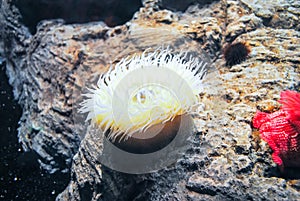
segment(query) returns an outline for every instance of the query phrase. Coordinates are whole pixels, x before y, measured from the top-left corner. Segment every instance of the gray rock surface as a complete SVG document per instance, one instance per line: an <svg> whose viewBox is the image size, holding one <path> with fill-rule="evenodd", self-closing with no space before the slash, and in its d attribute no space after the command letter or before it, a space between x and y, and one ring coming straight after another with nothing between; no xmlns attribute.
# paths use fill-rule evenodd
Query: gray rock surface
<svg viewBox="0 0 300 201"><path fill-rule="evenodd" d="M182 12L165 10L159 7L163 1L147 0L131 21L123 25L111 28L100 22L94 23L65 25L62 20L46 20L39 24L36 35L31 36L25 26L20 23L18 11L9 1L2 1L1 14L7 71L16 97L23 108L23 115L20 122L19 139L25 149L34 149L41 157L41 165L50 171L67 171L71 163L71 180L67 188L58 196L56 200L300 200L300 188L299 171L291 170L290 175L282 175L272 161L270 149L265 142L260 140L258 132L252 129L251 120L257 109L268 111L278 108L277 100L281 91L286 89L299 90L300 37L299 26L299 1L283 0L264 5L261 1L217 1L204 5L192 5ZM79 115L77 110L84 87L96 82L100 74L104 72L123 57L150 47L156 48L162 45L168 45L176 51L182 49L194 52L203 57L209 57L213 63L205 82L205 89L201 97L205 109L194 116L196 131L194 137L191 141L192 147L177 163L158 172L144 175L132 175L116 172L102 166L97 158L102 149L102 137L94 133L86 132L89 123L84 123L84 115ZM232 42L245 41L251 46L251 53L246 61L228 68L221 55L222 49L227 43Z"/></svg>
<svg viewBox="0 0 300 201"><path fill-rule="evenodd" d="M262 19L264 23L264 25L269 26L275 28L284 28L289 29L291 28L299 31L300 25L299 26L300 8L300 1L296 0L289 0L291 1L281 0L266 1L262 0L241 0L242 5L243 4L253 11L254 14Z"/></svg>

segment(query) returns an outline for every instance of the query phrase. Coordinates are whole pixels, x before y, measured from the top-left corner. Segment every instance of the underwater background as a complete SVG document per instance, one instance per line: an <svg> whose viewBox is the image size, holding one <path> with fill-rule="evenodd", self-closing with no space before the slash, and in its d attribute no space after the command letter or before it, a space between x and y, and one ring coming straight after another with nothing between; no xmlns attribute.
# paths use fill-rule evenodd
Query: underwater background
<svg viewBox="0 0 300 201"><path fill-rule="evenodd" d="M0 81L1 79L0 88L0 104L1 102L0 111L1 122L0 131L1 135L0 146L0 200L54 200L58 193L64 189L67 184L70 177L68 173L63 173L59 172L51 174L41 169L38 161L38 157L34 151L24 152L21 146L18 142L17 133L18 124L22 111L16 100L14 100L12 87L9 85L5 70L4 63L1 64Z"/></svg>

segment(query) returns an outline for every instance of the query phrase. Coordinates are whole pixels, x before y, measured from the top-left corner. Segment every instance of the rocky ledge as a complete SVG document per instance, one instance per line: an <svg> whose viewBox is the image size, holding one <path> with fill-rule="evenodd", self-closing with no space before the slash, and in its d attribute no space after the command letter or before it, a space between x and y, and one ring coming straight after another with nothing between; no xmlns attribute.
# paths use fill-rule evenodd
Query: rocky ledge
<svg viewBox="0 0 300 201"><path fill-rule="evenodd" d="M299 91L300 47L299 16L300 2L296 0L281 0L266 4L262 1L239 0L205 1L176 1L178 6L173 6L169 0L144 0L143 5L129 22L112 28L101 22L78 24L65 24L63 20L45 20L39 23L36 34L32 35L21 21L19 9L10 0L3 0L1 10L3 49L10 83L14 88L14 95L23 109L18 136L20 142L25 150L33 150L39 154L41 166L50 172L61 171L71 171L71 180L67 188L58 196L56 200L290 200L300 200L300 170L291 169L282 174L271 159L271 151L267 144L259 138L258 132L252 128L251 122L256 110L271 111L279 107L277 101L281 91L287 89ZM175 164L155 173L139 175L133 175L116 172L101 165L97 157L103 146L101 136L87 132L88 123L84 123L84 115L78 114L78 104L82 99L81 95L86 86L96 82L100 74L104 72L123 57L150 47L156 48L162 45L168 46L175 50L185 50L195 52L211 63L203 92L201 96L204 110L193 116L196 128L189 151ZM227 44L233 42L248 42L251 52L247 60L231 67L226 67L221 51Z"/></svg>

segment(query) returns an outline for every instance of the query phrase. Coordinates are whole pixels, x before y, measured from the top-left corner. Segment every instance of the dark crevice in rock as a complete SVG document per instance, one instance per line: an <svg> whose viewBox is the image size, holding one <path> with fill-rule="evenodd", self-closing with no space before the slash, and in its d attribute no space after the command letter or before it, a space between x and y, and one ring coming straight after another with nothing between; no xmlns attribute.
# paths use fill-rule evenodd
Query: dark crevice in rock
<svg viewBox="0 0 300 201"><path fill-rule="evenodd" d="M76 41L82 41L97 40L101 39L104 40L108 39L110 37L107 34L107 30L103 30L103 31L96 33L90 33L84 34L80 36L75 36L71 38L75 40Z"/></svg>
<svg viewBox="0 0 300 201"><path fill-rule="evenodd" d="M87 183L85 183L83 187L79 188L80 201L81 200L85 201L83 200L89 201L87 200L92 200L93 194L94 189L93 186Z"/></svg>
<svg viewBox="0 0 300 201"><path fill-rule="evenodd" d="M29 29L33 35L36 31L36 26L39 21L47 19L55 19L59 18L64 19L67 24L78 23L84 23L94 21L104 21L108 26L112 27L118 25L123 24L132 18L133 15L142 5L140 0L109 0L105 1L93 0L86 1L82 0L67 0L63 1L55 0L42 0L38 1L34 0L15 0L14 3L19 9L23 18L23 22Z"/></svg>
<svg viewBox="0 0 300 201"><path fill-rule="evenodd" d="M53 157L53 160L57 162L56 163L55 165L51 164L53 166L52 169L55 170L60 168L63 169L63 168L68 169L71 167L71 160L69 160L69 156L66 154L69 154L67 150L65 152L67 153L61 154L57 154L56 150L56 145L54 143L50 143L49 141L49 145L45 146L42 146L42 147L45 151L45 152ZM43 158L40 157L40 160L46 164L48 163L47 159Z"/></svg>
<svg viewBox="0 0 300 201"><path fill-rule="evenodd" d="M217 191L215 190L210 189L204 186L199 187L198 185L198 187L192 186L187 186L188 189L192 191L196 192L200 194L204 194L208 195L213 196L217 195Z"/></svg>
<svg viewBox="0 0 300 201"><path fill-rule="evenodd" d="M269 25L270 27L270 23L272 19L271 17L269 18L265 18L261 17L263 24L263 25L268 27Z"/></svg>
<svg viewBox="0 0 300 201"><path fill-rule="evenodd" d="M189 6L197 4L197 5L201 7L202 6L209 4L218 0L161 0L159 3L159 7L162 9L168 9L174 11L180 11L184 12Z"/></svg>

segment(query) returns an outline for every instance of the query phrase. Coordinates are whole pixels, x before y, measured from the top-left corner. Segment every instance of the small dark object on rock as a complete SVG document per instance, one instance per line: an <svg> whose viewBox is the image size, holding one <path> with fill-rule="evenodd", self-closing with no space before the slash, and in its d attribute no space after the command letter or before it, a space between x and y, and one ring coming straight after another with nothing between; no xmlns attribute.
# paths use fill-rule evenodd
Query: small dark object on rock
<svg viewBox="0 0 300 201"><path fill-rule="evenodd" d="M226 66L232 66L236 64L238 64L245 60L249 54L251 50L248 44L244 42L238 42L236 43L227 45L224 49L223 54L226 61Z"/></svg>

